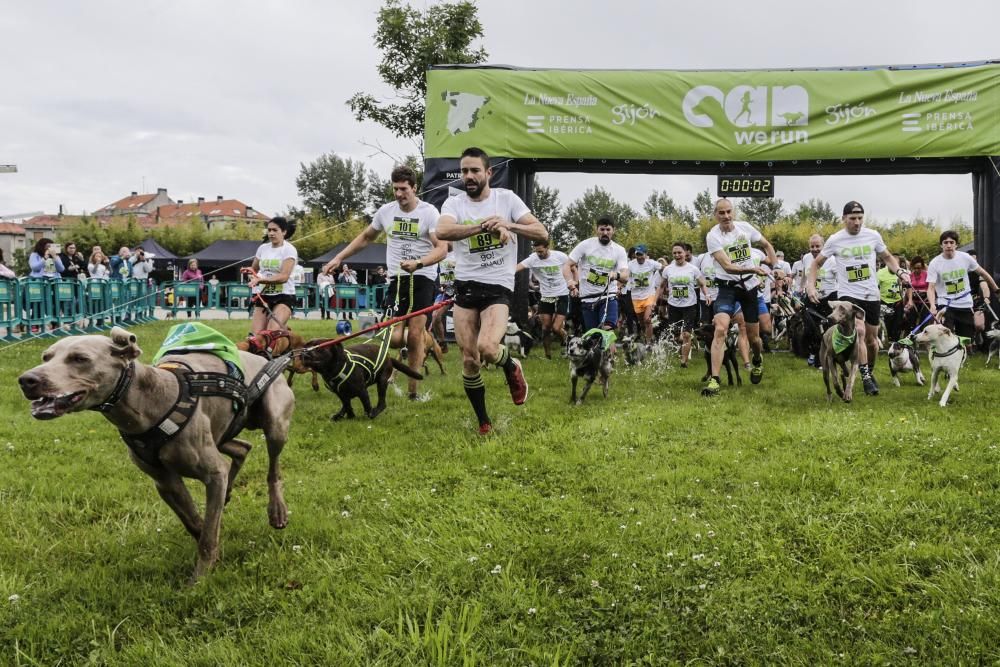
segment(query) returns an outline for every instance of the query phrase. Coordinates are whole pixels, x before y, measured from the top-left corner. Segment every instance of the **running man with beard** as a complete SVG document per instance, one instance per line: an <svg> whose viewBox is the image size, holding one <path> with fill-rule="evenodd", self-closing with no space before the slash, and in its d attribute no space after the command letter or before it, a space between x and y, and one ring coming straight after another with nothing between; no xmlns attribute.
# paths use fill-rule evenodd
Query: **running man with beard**
<svg viewBox="0 0 1000 667"><path fill-rule="evenodd" d="M865 313L863 320L859 318L857 324L858 335L864 335L865 345L858 346L859 366L865 393L871 396L878 395L879 388L872 372L879 348L878 333L881 305L876 269L876 258L881 258L892 273L898 277L903 288L909 286L909 272L901 268L896 258L888 249L878 231L864 227L864 209L858 201L849 201L844 208L842 217L844 228L830 236L810 266L806 286L810 300L818 304L819 297L816 285L820 270L831 256L837 258L836 275L838 300L851 302L863 309Z"/></svg>
<svg viewBox="0 0 1000 667"><path fill-rule="evenodd" d="M562 345L565 341L564 323L569 310L569 291L563 272L563 267L569 259L565 253L550 249L548 239L533 242L534 252L516 266L515 272L528 268L540 287L540 300L538 312L542 330L542 340L545 357L551 360L550 339L553 333Z"/></svg>
<svg viewBox="0 0 1000 667"><path fill-rule="evenodd" d="M435 229L438 219L438 211L434 206L419 199L416 192L416 173L406 165L393 168L391 179L395 200L380 207L369 225L321 269L325 273L332 274L350 257L369 245L384 231L386 235L386 262L390 272L390 282L386 294L391 303L399 302L392 315L399 316L431 306L435 297L435 282L438 271L436 264L447 255L447 245L436 236ZM427 320L427 315L419 315L406 321L392 331L391 348L403 347L403 334L406 330L407 361L411 369L419 372L425 356L424 336ZM409 383L409 399L417 400L418 380L410 378Z"/></svg>
<svg viewBox="0 0 1000 667"><path fill-rule="evenodd" d="M717 223L706 236L707 251L715 260L717 266L716 281L719 288L718 298L714 303L714 336L711 351L711 376L702 392L703 396L717 396L720 390L719 377L728 329L739 303L746 322L748 341L753 353L750 377L752 384L760 384L763 374L762 342L759 335L758 304L759 278L768 272L755 264L751 252L751 244L761 244L771 265L777 262L773 246L758 230L747 222L735 220L732 203L723 197L716 202L713 214ZM776 278L780 279L784 276L777 271Z"/></svg>
<svg viewBox="0 0 1000 667"><path fill-rule="evenodd" d="M624 286L629 281L628 258L625 248L612 241L616 224L608 217L601 217L596 225L597 236L581 241L569 254L569 261L564 268L564 274L572 296L580 296L585 332L596 328L615 329L618 322L618 309L617 298L620 286Z"/></svg>
<svg viewBox="0 0 1000 667"><path fill-rule="evenodd" d="M491 169L488 156L481 148L469 147L461 154L460 167L465 192L449 198L443 205L437 228L438 238L453 243L455 258L455 306L453 315L456 339L463 355L463 379L465 390L479 423L479 435L488 435L493 429L486 407L486 390L480 371L483 362L490 362L503 369L514 404L521 405L527 400L529 388L519 362L511 357L506 347L500 343L505 333L514 288L518 236L534 241L548 239L548 232L516 194L508 189L490 187Z"/></svg>

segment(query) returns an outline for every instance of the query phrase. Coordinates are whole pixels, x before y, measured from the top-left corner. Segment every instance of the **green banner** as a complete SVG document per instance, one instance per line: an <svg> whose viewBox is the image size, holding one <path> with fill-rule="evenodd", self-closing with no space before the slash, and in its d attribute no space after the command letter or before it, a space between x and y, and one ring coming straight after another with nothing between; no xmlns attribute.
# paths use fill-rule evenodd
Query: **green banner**
<svg viewBox="0 0 1000 667"><path fill-rule="evenodd" d="M583 158L681 160L765 160L918 157L964 157L1000 155L1000 64L920 69L723 71L595 71L484 69L437 69L428 71L425 145L426 157L457 157L467 146L478 146L491 155L518 158Z"/></svg>

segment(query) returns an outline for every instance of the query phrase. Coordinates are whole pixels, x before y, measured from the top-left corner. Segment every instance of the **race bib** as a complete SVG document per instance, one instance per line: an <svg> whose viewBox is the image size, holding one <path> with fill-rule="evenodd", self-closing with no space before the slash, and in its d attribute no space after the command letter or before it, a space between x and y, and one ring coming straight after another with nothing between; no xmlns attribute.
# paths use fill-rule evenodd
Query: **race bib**
<svg viewBox="0 0 1000 667"><path fill-rule="evenodd" d="M950 281L945 281L946 293L947 295L952 296L958 294L962 292L964 287L964 280L960 280Z"/></svg>
<svg viewBox="0 0 1000 667"><path fill-rule="evenodd" d="M278 294L282 292L283 290L284 283L270 283L262 285L261 293L267 295Z"/></svg>
<svg viewBox="0 0 1000 667"><path fill-rule="evenodd" d="M446 272L442 272L440 276L441 282L448 283L454 282L455 278L455 274L454 269Z"/></svg>
<svg viewBox="0 0 1000 667"><path fill-rule="evenodd" d="M498 238L489 232L483 232L468 238L470 253L479 253L499 249L503 247Z"/></svg>
<svg viewBox="0 0 1000 667"><path fill-rule="evenodd" d="M871 278L871 267L867 264L860 265L846 266L846 273L850 283L865 281Z"/></svg>
<svg viewBox="0 0 1000 667"><path fill-rule="evenodd" d="M679 300L687 299L689 296L689 289L688 285L676 285L671 287L671 292L672 298Z"/></svg>
<svg viewBox="0 0 1000 667"><path fill-rule="evenodd" d="M586 280L589 284L600 287L605 287L608 283L608 274L599 273L591 267L587 272Z"/></svg>
<svg viewBox="0 0 1000 667"><path fill-rule="evenodd" d="M742 241L728 247L726 251L731 261L735 263L739 263L747 260L751 258L750 245L747 241Z"/></svg>
<svg viewBox="0 0 1000 667"><path fill-rule="evenodd" d="M640 288L646 288L650 286L650 274L638 274L634 276L634 283L635 287Z"/></svg>
<svg viewBox="0 0 1000 667"><path fill-rule="evenodd" d="M419 219L401 218L393 218L391 230L391 235L396 238L410 240L416 240L419 235Z"/></svg>

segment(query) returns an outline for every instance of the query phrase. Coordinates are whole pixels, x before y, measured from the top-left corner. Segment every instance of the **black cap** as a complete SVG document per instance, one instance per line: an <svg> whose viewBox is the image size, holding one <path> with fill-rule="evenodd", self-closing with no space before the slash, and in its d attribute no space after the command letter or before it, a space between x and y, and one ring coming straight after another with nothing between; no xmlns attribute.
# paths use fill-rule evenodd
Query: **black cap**
<svg viewBox="0 0 1000 667"><path fill-rule="evenodd" d="M855 201L851 201L844 205L843 211L843 215L848 215L854 213L864 213L864 209L860 202Z"/></svg>

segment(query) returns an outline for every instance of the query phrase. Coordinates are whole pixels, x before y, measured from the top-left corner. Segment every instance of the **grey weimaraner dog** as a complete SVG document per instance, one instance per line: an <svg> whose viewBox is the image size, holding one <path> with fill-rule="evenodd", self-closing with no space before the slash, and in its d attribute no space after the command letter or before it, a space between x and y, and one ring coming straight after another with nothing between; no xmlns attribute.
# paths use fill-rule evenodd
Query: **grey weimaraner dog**
<svg viewBox="0 0 1000 667"><path fill-rule="evenodd" d="M864 318L864 311L856 305L845 301L829 301L832 312L828 319L834 323L824 334L821 342L819 359L822 366L824 382L826 387L828 403L832 402L831 383L831 375L833 382L833 389L844 402L851 402L853 397L853 388L859 368L859 346L864 344L863 340L858 341L857 318Z"/></svg>
<svg viewBox="0 0 1000 667"><path fill-rule="evenodd" d="M234 419L234 401L219 395L202 395L193 400L182 395L179 377L172 371L135 362L142 353L133 334L116 326L109 337L92 335L65 338L50 346L42 355L43 363L22 374L18 380L25 396L32 401L32 415L39 419L51 419L87 409L100 409L125 438L162 429L167 438L150 457L130 446L130 455L137 466L153 479L158 493L180 519L187 531L198 541L197 562L191 578L192 583L211 569L219 557L219 537L223 507L229 498L233 482L252 446L248 442L231 437L220 443ZM294 406L294 395L285 382L272 382L248 412L244 427L264 430L270 462L268 472L268 520L273 528L285 528L289 512L283 496L279 457L287 437ZM164 356L159 363L181 362L194 371L226 373L225 363L218 357L207 352ZM207 488L204 520L183 481L184 477L200 480ZM247 386L268 360L246 352L239 352ZM185 408L190 413L182 428L171 434L179 415Z"/></svg>

